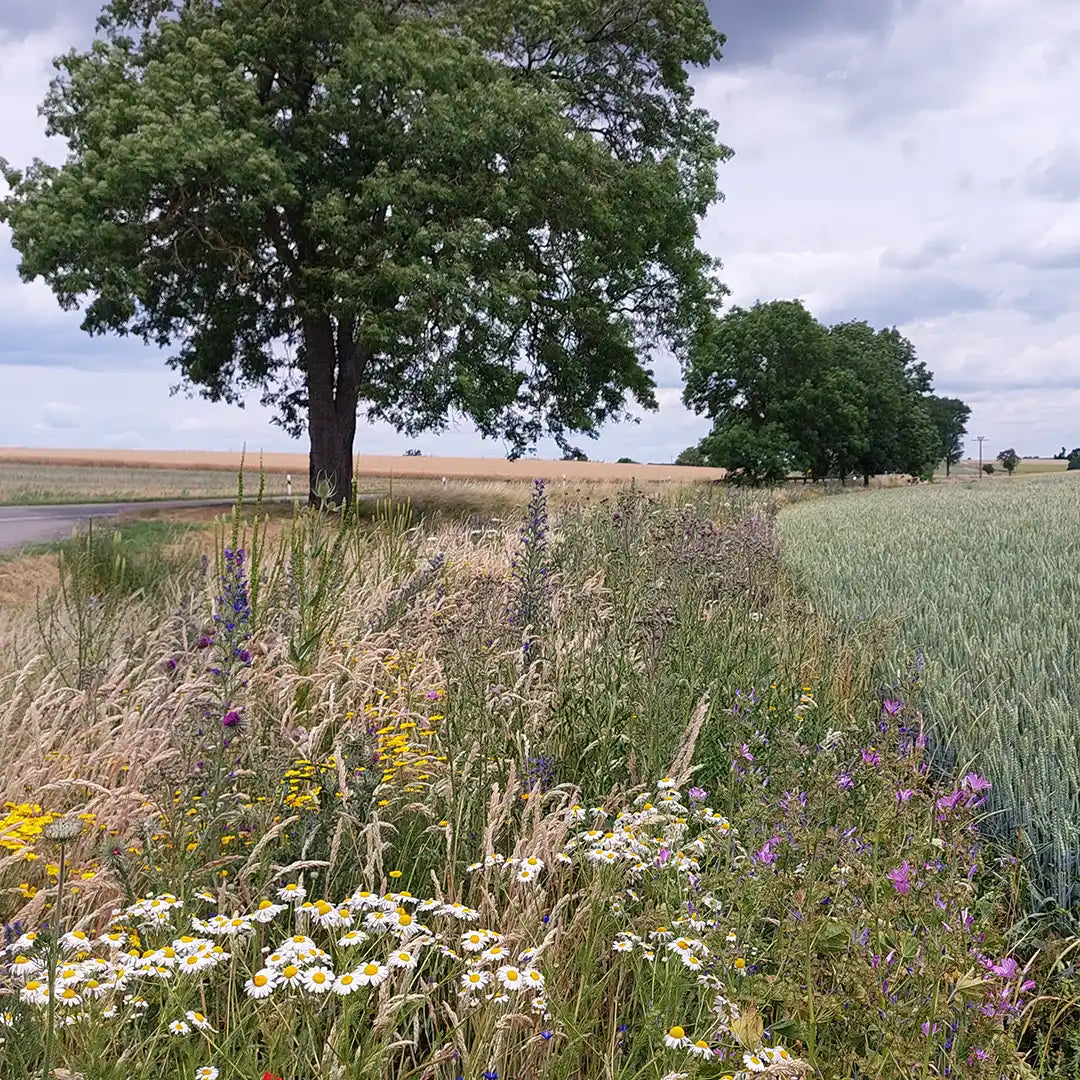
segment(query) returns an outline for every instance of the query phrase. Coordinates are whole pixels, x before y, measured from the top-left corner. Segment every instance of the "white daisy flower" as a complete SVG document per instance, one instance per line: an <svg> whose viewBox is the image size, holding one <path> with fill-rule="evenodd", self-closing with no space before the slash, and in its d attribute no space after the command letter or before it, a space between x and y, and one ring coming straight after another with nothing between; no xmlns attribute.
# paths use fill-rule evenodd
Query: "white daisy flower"
<svg viewBox="0 0 1080 1080"><path fill-rule="evenodd" d="M72 986L68 986L58 990L56 996L56 1000L58 1004L68 1007L76 1007L82 1003L82 998L78 991Z"/></svg>
<svg viewBox="0 0 1080 1080"><path fill-rule="evenodd" d="M535 856L527 856L520 859L520 865L533 871L538 873L545 868L545 864L543 860Z"/></svg>
<svg viewBox="0 0 1080 1080"><path fill-rule="evenodd" d="M634 947L633 941L627 938L620 938L613 942L612 951L627 953L633 951Z"/></svg>
<svg viewBox="0 0 1080 1080"><path fill-rule="evenodd" d="M527 968L522 972L522 976L526 985L537 991L542 990L545 984L545 980L543 974L534 968Z"/></svg>
<svg viewBox="0 0 1080 1080"><path fill-rule="evenodd" d="M714 1057L711 1045L705 1040L697 1040L686 1047L687 1051L693 1055L704 1059Z"/></svg>
<svg viewBox="0 0 1080 1080"><path fill-rule="evenodd" d="M279 899L290 903L298 903L304 900L307 894L305 889L300 883L290 883L281 888L278 893Z"/></svg>
<svg viewBox="0 0 1080 1080"><path fill-rule="evenodd" d="M343 948L350 947L360 944L367 940L369 935L360 930L348 930L337 942L338 946Z"/></svg>
<svg viewBox="0 0 1080 1080"><path fill-rule="evenodd" d="M662 777L657 783L657 789L662 790L667 790L674 789L677 785L676 780L670 777Z"/></svg>
<svg viewBox="0 0 1080 1080"><path fill-rule="evenodd" d="M171 1035L178 1036L183 1036L189 1034L191 1030L190 1026L187 1022L180 1020L175 1020L169 1023L168 1028Z"/></svg>
<svg viewBox="0 0 1080 1080"><path fill-rule="evenodd" d="M504 965L497 970L496 975L499 982L505 987L510 990L520 990L525 984L524 973L518 968L512 965Z"/></svg>
<svg viewBox="0 0 1080 1080"><path fill-rule="evenodd" d="M411 952L406 950L402 950L391 953L387 961L388 965L393 968L410 969L415 968L417 964L417 957Z"/></svg>
<svg viewBox="0 0 1080 1080"><path fill-rule="evenodd" d="M744 1065L748 1071L753 1073L764 1072L768 1065L765 1059L761 1054L753 1052L746 1052L743 1056L743 1061Z"/></svg>
<svg viewBox="0 0 1080 1080"><path fill-rule="evenodd" d="M210 1032L216 1031L206 1016L200 1012L193 1010L189 1010L185 1015L187 1020L191 1023L192 1027L198 1030Z"/></svg>
<svg viewBox="0 0 1080 1080"><path fill-rule="evenodd" d="M311 969L304 973L304 985L308 992L314 994L321 994L329 992L333 987L336 980L335 972L325 967L320 966Z"/></svg>
<svg viewBox="0 0 1080 1080"><path fill-rule="evenodd" d="M17 954L9 965L9 969L11 973L17 976L25 976L35 974L44 970L44 965L40 960L28 957L23 954Z"/></svg>
<svg viewBox="0 0 1080 1080"><path fill-rule="evenodd" d="M355 969L354 973L361 985L374 987L379 985L389 976L389 968L373 960Z"/></svg>
<svg viewBox="0 0 1080 1080"><path fill-rule="evenodd" d="M462 974L460 978L461 987L463 992L476 991L482 990L490 983L491 977L490 973L482 970L471 970Z"/></svg>
<svg viewBox="0 0 1080 1080"><path fill-rule="evenodd" d="M219 1073L218 1069L211 1065L206 1066L202 1066L196 1069L194 1074L195 1080L217 1080Z"/></svg>
<svg viewBox="0 0 1080 1080"><path fill-rule="evenodd" d="M257 972L245 982L245 990L249 997L256 999L262 999L270 996L276 987L278 979L277 972L269 968L263 968Z"/></svg>
<svg viewBox="0 0 1080 1080"><path fill-rule="evenodd" d="M89 947L91 940L85 932L80 930L75 930L64 934L60 939L61 945L68 949L84 949Z"/></svg>
<svg viewBox="0 0 1080 1080"><path fill-rule="evenodd" d="M282 904L274 904L273 902L263 899L258 905L255 911L249 916L252 920L261 924L269 923L279 914L286 909L286 905Z"/></svg>
<svg viewBox="0 0 1080 1080"><path fill-rule="evenodd" d="M674 1049L679 1049L690 1045L691 1041L682 1027L678 1025L674 1025L664 1034L664 1042L667 1047Z"/></svg>
<svg viewBox="0 0 1080 1080"><path fill-rule="evenodd" d="M299 967L295 964L290 963L285 965L278 973L279 983L289 986L302 986L304 982L304 974Z"/></svg>
<svg viewBox="0 0 1080 1080"><path fill-rule="evenodd" d="M354 972L346 972L337 977L332 988L334 993L342 996L346 996L354 992L362 985Z"/></svg>

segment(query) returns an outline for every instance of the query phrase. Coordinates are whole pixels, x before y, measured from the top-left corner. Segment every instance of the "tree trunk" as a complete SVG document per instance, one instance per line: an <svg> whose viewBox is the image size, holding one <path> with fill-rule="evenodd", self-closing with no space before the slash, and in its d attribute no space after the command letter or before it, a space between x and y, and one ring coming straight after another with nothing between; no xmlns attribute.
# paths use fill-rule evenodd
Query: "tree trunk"
<svg viewBox="0 0 1080 1080"><path fill-rule="evenodd" d="M950 475L950 466L951 462L949 457L946 457L946 477L948 478Z"/></svg>
<svg viewBox="0 0 1080 1080"><path fill-rule="evenodd" d="M870 473L867 472L863 474L863 487L869 487L870 481Z"/></svg>
<svg viewBox="0 0 1080 1080"><path fill-rule="evenodd" d="M356 341L350 327L342 320L335 321L329 315L305 319L303 325L303 360L308 396L308 424L310 444L309 469L309 502L313 505L347 505L352 499L353 469L353 450L360 379L370 357L369 351Z"/></svg>

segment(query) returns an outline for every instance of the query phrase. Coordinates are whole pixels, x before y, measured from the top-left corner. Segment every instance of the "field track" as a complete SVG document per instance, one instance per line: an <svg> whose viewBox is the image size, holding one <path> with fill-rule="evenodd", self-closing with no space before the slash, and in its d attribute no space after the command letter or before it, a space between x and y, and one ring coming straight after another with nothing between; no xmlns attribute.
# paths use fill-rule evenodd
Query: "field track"
<svg viewBox="0 0 1080 1080"><path fill-rule="evenodd" d="M658 465L646 465L593 462L548 461L528 458L512 461L498 458L414 457L387 455L358 455L355 460L357 477L395 477L424 479L489 480L531 480L537 478L548 480L602 481L621 480L701 482L722 479L724 469ZM0 464L136 467L174 469L238 471L242 455L237 452L0 448ZM290 473L299 478L307 473L308 459L306 453L264 453L248 451L245 458L246 468L257 467L261 459L263 469L269 473Z"/></svg>

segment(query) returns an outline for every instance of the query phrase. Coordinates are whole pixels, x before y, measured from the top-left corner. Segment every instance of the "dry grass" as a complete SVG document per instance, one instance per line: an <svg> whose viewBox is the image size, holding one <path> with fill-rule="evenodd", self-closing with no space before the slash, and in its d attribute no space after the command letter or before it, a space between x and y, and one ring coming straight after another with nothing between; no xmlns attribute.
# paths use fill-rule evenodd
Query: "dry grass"
<svg viewBox="0 0 1080 1080"><path fill-rule="evenodd" d="M597 462L570 462L527 459L512 461L497 458L415 457L384 455L359 455L354 459L357 477L386 477L519 480L615 481L710 481L723 478L725 470L664 465L644 465ZM164 470L225 471L235 474L241 466L241 453L195 451L73 450L0 448L0 464L88 466L130 469L144 468ZM295 485L304 484L309 462L305 453L259 453L253 450L245 455L248 468L260 463L266 473L292 473Z"/></svg>

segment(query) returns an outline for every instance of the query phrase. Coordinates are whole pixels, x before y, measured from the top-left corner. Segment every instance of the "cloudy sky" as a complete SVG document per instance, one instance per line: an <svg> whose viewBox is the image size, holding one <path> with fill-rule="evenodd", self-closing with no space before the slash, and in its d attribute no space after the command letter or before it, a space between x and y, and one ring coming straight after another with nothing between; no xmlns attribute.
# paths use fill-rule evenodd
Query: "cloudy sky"
<svg viewBox="0 0 1080 1080"><path fill-rule="evenodd" d="M700 100L716 117L735 157L721 169L725 196L702 225L702 245L722 258L733 304L799 296L825 322L857 317L902 330L935 374L937 391L962 397L974 407L970 435L984 434L992 453L1010 444L1022 453L1045 454L1080 444L1080 133L1074 114L1080 95L1080 4L1075 0L709 0L716 24L729 36L725 59L696 78ZM253 401L246 410L168 395L172 378L158 352L127 340L83 336L77 314L62 313L44 285L20 283L7 231L0 225L0 445L217 449L291 449L294 445ZM53 56L90 40L98 0L0 0L0 155L24 165L35 155L59 161L64 148L46 139L35 109L46 91ZM585 449L593 458L665 461L704 434L707 425L681 409L679 371L657 365L661 410L636 425L613 425ZM426 453L502 455L505 449L467 428L409 441L384 426L360 427L357 451L394 453L416 444Z"/></svg>

